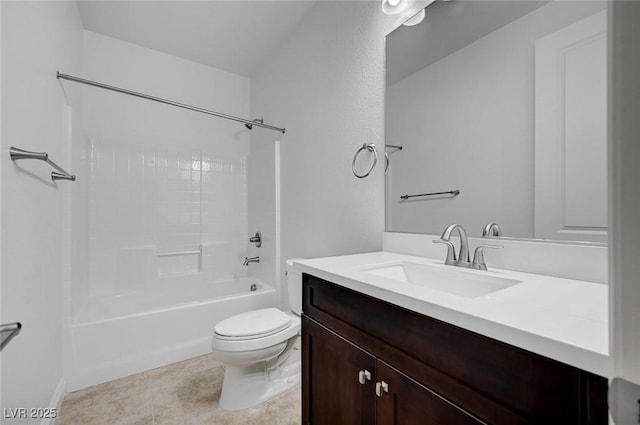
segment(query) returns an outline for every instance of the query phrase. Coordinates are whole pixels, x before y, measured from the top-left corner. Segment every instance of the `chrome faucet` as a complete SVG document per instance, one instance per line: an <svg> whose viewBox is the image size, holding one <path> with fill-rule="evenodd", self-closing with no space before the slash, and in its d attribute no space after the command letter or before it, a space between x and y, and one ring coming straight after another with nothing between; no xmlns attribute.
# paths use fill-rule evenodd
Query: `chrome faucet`
<svg viewBox="0 0 640 425"><path fill-rule="evenodd" d="M483 248L499 249L504 247L500 245L491 245L485 244L477 246L474 251L474 256L472 261L470 261L468 245L468 238L465 230L460 224L450 224L441 235L441 239L432 240L433 243L442 243L448 246L445 264L449 265L480 270L488 270L485 262ZM456 258L454 243L450 240L451 234L454 230L458 231L460 238L460 247L459 254Z"/></svg>
<svg viewBox="0 0 640 425"><path fill-rule="evenodd" d="M254 257L245 257L243 264L243 266L248 266L250 262L251 263L260 263L260 257L258 256Z"/></svg>
<svg viewBox="0 0 640 425"><path fill-rule="evenodd" d="M466 231L460 224L450 224L442 234L440 239L433 240L433 243L441 243L446 244L448 248L445 264L449 265L469 267L465 264L469 264L469 259L468 240ZM451 233L455 230L457 230L460 237L460 246L459 255L456 257L454 246L450 239L451 237Z"/></svg>
<svg viewBox="0 0 640 425"><path fill-rule="evenodd" d="M493 222L491 222L484 226L482 233L482 237L497 237L502 236L502 231L498 224Z"/></svg>

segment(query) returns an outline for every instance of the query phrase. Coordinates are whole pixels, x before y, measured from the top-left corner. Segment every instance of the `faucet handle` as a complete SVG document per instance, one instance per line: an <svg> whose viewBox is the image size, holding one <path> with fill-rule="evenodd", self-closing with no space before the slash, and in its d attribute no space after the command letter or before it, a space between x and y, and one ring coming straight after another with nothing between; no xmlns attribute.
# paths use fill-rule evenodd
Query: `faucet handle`
<svg viewBox="0 0 640 425"><path fill-rule="evenodd" d="M454 246L453 242L440 239L435 239L437 240L432 240L432 243L439 243L447 245L448 249L447 248L447 253L445 261L445 265L456 261L455 249Z"/></svg>
<svg viewBox="0 0 640 425"><path fill-rule="evenodd" d="M483 244L475 247L474 255L471 267L472 268L480 270L488 270L485 262L483 248L497 249L501 249L505 247L502 245L497 245Z"/></svg>

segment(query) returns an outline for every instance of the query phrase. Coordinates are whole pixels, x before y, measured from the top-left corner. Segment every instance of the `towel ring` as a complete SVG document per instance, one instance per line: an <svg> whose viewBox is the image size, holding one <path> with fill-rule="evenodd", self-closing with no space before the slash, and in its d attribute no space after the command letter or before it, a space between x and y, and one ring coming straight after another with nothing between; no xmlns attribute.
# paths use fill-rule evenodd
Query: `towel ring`
<svg viewBox="0 0 640 425"><path fill-rule="evenodd" d="M358 178L364 178L368 176L376 166L378 158L374 143L364 143L357 151L355 155L352 162L352 170L354 175ZM364 174L360 175L356 172L355 166L357 157L364 149L374 154L374 160L372 165L368 172Z"/></svg>

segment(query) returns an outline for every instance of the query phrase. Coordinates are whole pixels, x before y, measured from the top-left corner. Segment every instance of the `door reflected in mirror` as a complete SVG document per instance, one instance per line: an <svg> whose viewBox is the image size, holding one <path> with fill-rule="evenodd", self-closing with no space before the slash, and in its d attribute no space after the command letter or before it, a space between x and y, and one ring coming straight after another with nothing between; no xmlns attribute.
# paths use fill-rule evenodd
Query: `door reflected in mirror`
<svg viewBox="0 0 640 425"><path fill-rule="evenodd" d="M463 224L471 236L479 237L486 223L498 222L505 237L604 242L607 237L607 105L606 1L453 1L435 1L427 8L424 21L416 26L402 26L387 36L386 140L389 163L386 173L386 231L438 234L450 223Z"/></svg>

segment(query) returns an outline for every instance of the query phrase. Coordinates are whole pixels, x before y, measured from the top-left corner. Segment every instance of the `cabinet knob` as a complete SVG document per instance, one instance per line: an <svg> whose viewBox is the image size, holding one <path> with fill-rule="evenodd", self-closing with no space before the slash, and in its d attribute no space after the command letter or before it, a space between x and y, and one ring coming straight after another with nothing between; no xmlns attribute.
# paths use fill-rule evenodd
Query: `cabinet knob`
<svg viewBox="0 0 640 425"><path fill-rule="evenodd" d="M359 383L363 385L365 384L367 380L371 380L371 373L367 370L360 370L358 373L358 379Z"/></svg>
<svg viewBox="0 0 640 425"><path fill-rule="evenodd" d="M389 389L389 388L388 384L384 381L381 381L376 383L376 394L378 397L382 397L383 393L388 393Z"/></svg>

